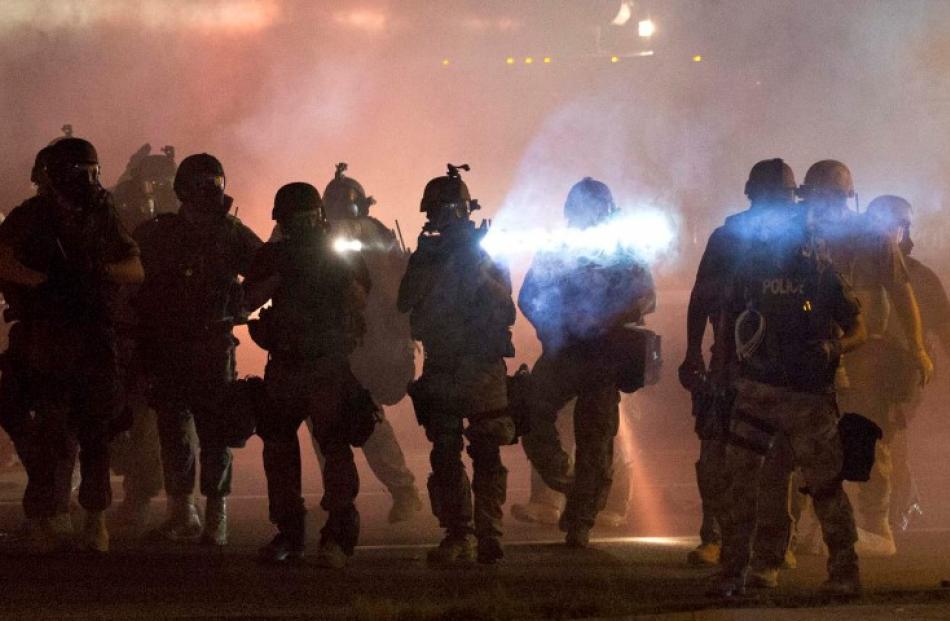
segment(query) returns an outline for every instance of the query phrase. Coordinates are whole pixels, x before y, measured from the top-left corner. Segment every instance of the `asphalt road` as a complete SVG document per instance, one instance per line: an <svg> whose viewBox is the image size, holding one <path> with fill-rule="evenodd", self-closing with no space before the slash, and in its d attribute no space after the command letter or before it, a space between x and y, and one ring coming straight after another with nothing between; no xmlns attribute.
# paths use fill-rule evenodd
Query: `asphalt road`
<svg viewBox="0 0 950 621"><path fill-rule="evenodd" d="M857 601L841 602L815 593L824 576L823 558L801 557L798 569L784 573L782 587L772 592L755 594L720 611L722 604L703 595L712 571L688 568L684 562L686 552L696 541L688 536L696 515L670 520L670 537L635 537L636 524L624 532L596 531L600 538L588 551L571 551L560 544L560 534L552 527L538 527L507 520L507 558L501 566L443 570L428 569L423 560L426 548L439 540L437 524L426 509L412 522L392 527L384 522L389 500L370 478L358 502L365 521L361 547L345 571L324 571L307 562L285 567L261 566L255 560L256 549L273 535L266 516L263 482L252 458L239 462L236 479L240 483L232 502L232 543L222 550L190 545L155 545L141 542L120 529L113 529L113 552L103 559L77 554L44 557L32 555L19 543L0 543L0 615L4 618L44 619L79 618L241 618L472 619L625 617L677 619L950 619L950 591L939 587L941 579L950 577L950 539L944 531L918 531L902 536L899 557L863 561L866 594ZM15 529L19 520L18 496L22 488L22 474L0 476L0 528ZM311 551L315 548L323 513L316 508L309 514ZM525 496L525 476L514 476L510 497L517 500ZM414 469L423 467L424 456L414 456ZM314 493L318 484L310 473L308 486ZM317 507L319 498L311 494L307 505ZM159 518L163 502L154 507Z"/></svg>

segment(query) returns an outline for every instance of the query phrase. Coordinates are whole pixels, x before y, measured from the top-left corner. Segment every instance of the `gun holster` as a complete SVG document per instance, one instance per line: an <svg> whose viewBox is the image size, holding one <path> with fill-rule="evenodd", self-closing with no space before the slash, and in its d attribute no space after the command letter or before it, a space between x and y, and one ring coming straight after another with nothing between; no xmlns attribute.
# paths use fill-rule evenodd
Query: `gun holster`
<svg viewBox="0 0 950 621"><path fill-rule="evenodd" d="M428 389L427 383L423 376L409 383L407 389L407 393L412 401L417 423L421 426L425 428L428 424L433 406L433 399L431 393Z"/></svg>
<svg viewBox="0 0 950 621"><path fill-rule="evenodd" d="M869 480L871 471L875 462L875 450L877 441L883 438L883 431L877 424L865 417L854 413L845 413L839 421L838 427L843 453L843 462L840 478L846 481L865 482Z"/></svg>

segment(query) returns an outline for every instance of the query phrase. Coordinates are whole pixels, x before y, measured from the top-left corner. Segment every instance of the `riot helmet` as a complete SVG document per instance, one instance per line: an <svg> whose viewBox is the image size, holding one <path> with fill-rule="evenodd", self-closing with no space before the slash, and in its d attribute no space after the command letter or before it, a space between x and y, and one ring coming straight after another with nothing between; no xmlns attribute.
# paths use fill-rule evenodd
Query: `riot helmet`
<svg viewBox="0 0 950 621"><path fill-rule="evenodd" d="M349 219L368 216L370 207L376 203L375 199L370 196L368 198L362 185L356 180L343 174L349 168L345 162L337 163L334 179L329 182L325 188L323 195L323 200L327 216L331 220Z"/></svg>
<svg viewBox="0 0 950 621"><path fill-rule="evenodd" d="M82 206L94 198L102 189L99 183L100 168L97 152L91 143L83 139L70 137L59 140L48 147L45 170L51 189L57 194L76 206Z"/></svg>
<svg viewBox="0 0 950 621"><path fill-rule="evenodd" d="M789 165L779 158L758 161L750 171L744 190L746 196L753 202L762 202L774 204L794 204L797 186L793 171Z"/></svg>
<svg viewBox="0 0 950 621"><path fill-rule="evenodd" d="M287 237L292 239L309 236L328 230L328 224L323 202L317 189L310 184L302 182L294 182L282 186L275 195L272 217L278 224L282 233Z"/></svg>
<svg viewBox="0 0 950 621"><path fill-rule="evenodd" d="M833 160L822 160L812 165L806 173L804 181L799 190L799 195L808 202L822 202L832 206L844 207L848 199L854 197L854 185L852 175L847 166L839 161Z"/></svg>
<svg viewBox="0 0 950 621"><path fill-rule="evenodd" d="M201 153L188 156L180 164L174 178L173 187L175 193L181 202L212 212L219 212L226 213L230 206L225 199L226 180L223 168L219 160L213 156L206 153Z"/></svg>
<svg viewBox="0 0 950 621"><path fill-rule="evenodd" d="M40 150L37 154L32 168L30 180L36 187L38 194L47 194L50 188L50 182L48 169L52 146L48 145Z"/></svg>
<svg viewBox="0 0 950 621"><path fill-rule="evenodd" d="M598 224L604 221L617 211L610 189L607 185L590 177L586 177L573 185L569 192L564 205L564 214L569 227L585 229Z"/></svg>
<svg viewBox="0 0 950 621"><path fill-rule="evenodd" d="M883 195L874 199L869 203L866 214L870 222L871 226L895 240L905 254L909 255L913 247L913 241L911 240L910 229L912 223L913 207L908 201L900 197L892 195Z"/></svg>
<svg viewBox="0 0 950 621"><path fill-rule="evenodd" d="M467 186L461 178L460 170L469 171L470 167L466 164L456 166L448 163L446 176L437 177L429 181L425 187L420 204L420 211L426 214L427 222L423 230L432 231L440 231L458 222L469 221L469 214L480 207L477 202L472 199Z"/></svg>

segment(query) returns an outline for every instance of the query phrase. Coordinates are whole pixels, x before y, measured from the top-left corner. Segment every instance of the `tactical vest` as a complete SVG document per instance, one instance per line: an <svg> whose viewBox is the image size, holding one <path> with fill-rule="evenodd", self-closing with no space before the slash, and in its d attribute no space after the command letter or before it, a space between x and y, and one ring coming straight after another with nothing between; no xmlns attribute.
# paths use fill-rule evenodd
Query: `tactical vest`
<svg viewBox="0 0 950 621"><path fill-rule="evenodd" d="M327 241L322 239L311 243L299 243L287 241L276 242L277 268L280 283L272 298L272 305L262 316L266 323L270 352L275 355L299 359L313 359L325 356L346 355L352 350L358 337L360 318L344 307L344 296L352 281L345 266L333 252Z"/></svg>
<svg viewBox="0 0 950 621"><path fill-rule="evenodd" d="M830 268L820 263L809 248L786 252L763 241L748 252L737 268L736 286L738 295L734 333L741 374L751 379L774 385L788 386L808 392L823 392L833 385L837 361L829 364L822 353L817 351L817 342L835 337L837 328L830 314L822 280L832 276Z"/></svg>

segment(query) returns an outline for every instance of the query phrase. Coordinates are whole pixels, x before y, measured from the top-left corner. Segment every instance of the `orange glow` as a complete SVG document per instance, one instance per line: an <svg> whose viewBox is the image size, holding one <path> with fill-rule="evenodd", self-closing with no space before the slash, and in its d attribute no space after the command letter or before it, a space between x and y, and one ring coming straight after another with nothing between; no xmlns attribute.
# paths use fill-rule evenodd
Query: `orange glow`
<svg viewBox="0 0 950 621"><path fill-rule="evenodd" d="M515 59L513 57L509 57L505 60L508 65L512 65L515 63Z"/></svg>
<svg viewBox="0 0 950 621"><path fill-rule="evenodd" d="M551 57L544 57L543 62L546 64L550 64L552 61Z"/></svg>
<svg viewBox="0 0 950 621"><path fill-rule="evenodd" d="M651 473L643 462L637 439L631 428L630 417L622 412L617 441L625 446L630 470L631 491L630 496L630 506L636 508L638 512L636 517L637 523L642 525L643 531L650 535L659 536L666 530L663 517L661 499L656 487L651 481ZM635 407L635 397L625 397L621 404L621 408L628 408Z"/></svg>
<svg viewBox="0 0 950 621"><path fill-rule="evenodd" d="M527 64L533 64L534 60L533 57L526 57L524 61L526 65Z"/></svg>
<svg viewBox="0 0 950 621"><path fill-rule="evenodd" d="M354 29L372 32L379 32L385 29L389 22L388 16L384 12L369 10L354 10L334 13L334 20L340 24Z"/></svg>

